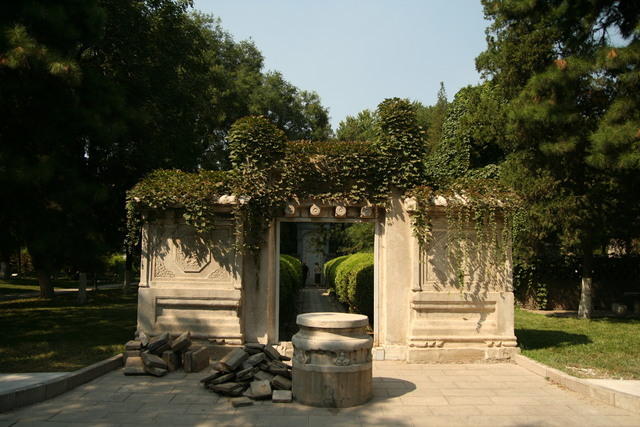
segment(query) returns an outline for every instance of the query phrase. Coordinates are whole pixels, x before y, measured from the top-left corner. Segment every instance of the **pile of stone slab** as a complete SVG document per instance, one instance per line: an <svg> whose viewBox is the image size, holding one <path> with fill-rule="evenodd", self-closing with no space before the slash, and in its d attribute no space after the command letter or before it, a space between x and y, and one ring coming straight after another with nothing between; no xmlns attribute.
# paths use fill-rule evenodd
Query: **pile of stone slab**
<svg viewBox="0 0 640 427"><path fill-rule="evenodd" d="M252 405L254 400L271 400L277 403L284 403L291 402L292 373L291 366L284 362L290 361L289 357L282 355L273 346L255 343L247 343L243 347L234 349L219 361L213 363L211 374L201 380L204 387L211 391L223 396L234 397L231 401L234 407Z"/></svg>
<svg viewBox="0 0 640 427"><path fill-rule="evenodd" d="M190 332L186 332L172 340L168 332L153 337L149 337L140 332L135 340L131 340L125 344L125 362L124 375L151 375L159 377L181 368L186 372L198 372L208 367L210 363L208 348L192 345Z"/></svg>

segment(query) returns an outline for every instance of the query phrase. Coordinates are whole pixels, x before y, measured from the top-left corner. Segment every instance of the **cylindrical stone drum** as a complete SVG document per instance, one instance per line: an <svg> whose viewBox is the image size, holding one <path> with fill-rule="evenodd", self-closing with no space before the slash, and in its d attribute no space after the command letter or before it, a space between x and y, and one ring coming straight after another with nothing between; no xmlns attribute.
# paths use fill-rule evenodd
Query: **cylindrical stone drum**
<svg viewBox="0 0 640 427"><path fill-rule="evenodd" d="M303 404L320 407L344 408L366 403L372 396L372 361L371 352L373 340L367 333L368 319L365 315L338 313L308 313L297 316L297 323L301 329L291 338L294 350L293 361L293 382L292 389L294 399Z"/></svg>

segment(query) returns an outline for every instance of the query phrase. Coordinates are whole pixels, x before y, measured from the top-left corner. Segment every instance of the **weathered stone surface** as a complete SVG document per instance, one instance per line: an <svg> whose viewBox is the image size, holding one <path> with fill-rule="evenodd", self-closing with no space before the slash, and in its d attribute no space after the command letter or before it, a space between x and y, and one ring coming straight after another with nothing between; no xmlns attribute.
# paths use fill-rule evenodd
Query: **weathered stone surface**
<svg viewBox="0 0 640 427"><path fill-rule="evenodd" d="M253 405L253 401L247 397L239 397L231 399L231 403L233 407L240 407L249 406Z"/></svg>
<svg viewBox="0 0 640 427"><path fill-rule="evenodd" d="M238 371L236 374L236 381L240 382L245 381L247 381L253 379L254 374L258 371L258 369L253 367L250 367L250 368Z"/></svg>
<svg viewBox="0 0 640 427"><path fill-rule="evenodd" d="M124 375L146 375L145 367L143 361L141 357L128 357L126 361L124 371Z"/></svg>
<svg viewBox="0 0 640 427"><path fill-rule="evenodd" d="M220 376L210 381L211 383L215 385L233 381L235 378L236 374L232 372L231 373L227 373Z"/></svg>
<svg viewBox="0 0 640 427"><path fill-rule="evenodd" d="M141 357L141 352L138 350L134 350L130 351L125 351L123 355L125 363L126 363L127 358L132 357Z"/></svg>
<svg viewBox="0 0 640 427"><path fill-rule="evenodd" d="M137 351L141 350L142 346L140 341L134 340L129 340L125 345L125 351Z"/></svg>
<svg viewBox="0 0 640 427"><path fill-rule="evenodd" d="M256 354L258 352L262 352L265 346L264 344L256 343L247 343L244 345L245 351L246 351L252 354Z"/></svg>
<svg viewBox="0 0 640 427"><path fill-rule="evenodd" d="M280 353L271 345L266 345L263 350L264 352L268 357L269 358L274 361L279 361L280 359Z"/></svg>
<svg viewBox="0 0 640 427"><path fill-rule="evenodd" d="M144 364L148 367L158 368L168 370L167 364L162 358L157 356L158 355L151 354L147 352L143 352L142 357Z"/></svg>
<svg viewBox="0 0 640 427"><path fill-rule="evenodd" d="M227 366L223 364L219 361L214 361L212 365L212 368L217 371L224 372L230 372L230 370Z"/></svg>
<svg viewBox="0 0 640 427"><path fill-rule="evenodd" d="M271 398L272 392L271 386L269 381L263 380L259 380L257 381L251 381L250 386L251 394L254 399L267 399Z"/></svg>
<svg viewBox="0 0 640 427"><path fill-rule="evenodd" d="M274 389L281 390L290 390L292 386L292 381L285 377L280 375L276 375L271 381L271 385L272 385Z"/></svg>
<svg viewBox="0 0 640 427"><path fill-rule="evenodd" d="M140 331L138 334L138 341L140 341L142 347L145 348L148 346L149 342L149 338L144 332Z"/></svg>
<svg viewBox="0 0 640 427"><path fill-rule="evenodd" d="M226 373L223 372L214 370L211 374L205 377L200 380L200 383L206 384L220 377Z"/></svg>
<svg viewBox="0 0 640 427"><path fill-rule="evenodd" d="M271 361L267 369L269 372L275 375L279 375L287 377L287 378L291 378L291 374L289 370L288 366L280 362L275 361Z"/></svg>
<svg viewBox="0 0 640 427"><path fill-rule="evenodd" d="M292 400L292 392L289 390L274 390L272 394L272 401L275 403L290 403Z"/></svg>
<svg viewBox="0 0 640 427"><path fill-rule="evenodd" d="M145 368L146 372L154 376L159 377L166 375L169 371L167 369L157 368L158 367L145 366Z"/></svg>
<svg viewBox="0 0 640 427"><path fill-rule="evenodd" d="M199 372L209 367L210 362L209 351L205 346L199 350L195 351L192 355L192 372Z"/></svg>
<svg viewBox="0 0 640 427"><path fill-rule="evenodd" d="M367 333L368 319L363 315L340 313L309 313L299 315L297 319L300 330L291 340L294 348L293 367L293 394L298 402L312 406L341 408L363 404L372 397L372 374L371 351L373 340ZM292 381L277 375L272 381L272 386L276 389L289 389Z"/></svg>
<svg viewBox="0 0 640 427"><path fill-rule="evenodd" d="M162 358L166 364L169 372L173 372L181 367L182 355L171 350L168 350L162 353Z"/></svg>
<svg viewBox="0 0 640 427"><path fill-rule="evenodd" d="M262 380L271 381L274 377L274 375L265 371L260 370L254 374L254 379L257 380Z"/></svg>
<svg viewBox="0 0 640 427"><path fill-rule="evenodd" d="M263 352L259 352L261 353L254 354L249 357L246 361L246 363L251 364L249 365L253 366L257 365L266 360L266 356Z"/></svg>
<svg viewBox="0 0 640 427"><path fill-rule="evenodd" d="M220 364L227 367L228 370L234 370L241 365L244 361L248 359L249 354L241 348L236 348L230 352L223 358L220 360Z"/></svg>
<svg viewBox="0 0 640 427"><path fill-rule="evenodd" d="M170 338L169 333L164 333L150 339L149 343L147 347L148 351L151 353L158 355L171 348L170 342Z"/></svg>
<svg viewBox="0 0 640 427"><path fill-rule="evenodd" d="M248 369L254 367L246 360L242 363L241 367L237 368L243 370Z"/></svg>
<svg viewBox="0 0 640 427"><path fill-rule="evenodd" d="M246 386L244 384L240 383L231 382L227 382L227 383L212 385L209 387L212 391L228 396L234 397L241 396L244 391Z"/></svg>
<svg viewBox="0 0 640 427"><path fill-rule="evenodd" d="M175 352L183 352L187 350L191 345L192 341L191 340L191 336L189 330L175 339L171 344L171 350Z"/></svg>

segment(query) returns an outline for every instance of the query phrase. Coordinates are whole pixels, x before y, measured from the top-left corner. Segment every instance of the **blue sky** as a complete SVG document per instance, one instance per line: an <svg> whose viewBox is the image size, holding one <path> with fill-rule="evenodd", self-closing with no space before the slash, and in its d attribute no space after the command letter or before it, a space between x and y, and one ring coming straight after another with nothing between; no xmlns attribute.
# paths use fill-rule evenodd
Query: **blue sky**
<svg viewBox="0 0 640 427"><path fill-rule="evenodd" d="M194 8L221 17L223 27L233 35L236 40L252 39L265 57L265 69L281 71L288 81L303 89L316 91L329 111L333 128L347 115L355 115L364 108L374 109L384 98L396 96L418 100L428 105L434 104L440 81L444 82L450 100L461 87L479 82L479 76L475 69L474 59L486 46L484 31L486 25L479 0L383 0L195 0Z"/></svg>

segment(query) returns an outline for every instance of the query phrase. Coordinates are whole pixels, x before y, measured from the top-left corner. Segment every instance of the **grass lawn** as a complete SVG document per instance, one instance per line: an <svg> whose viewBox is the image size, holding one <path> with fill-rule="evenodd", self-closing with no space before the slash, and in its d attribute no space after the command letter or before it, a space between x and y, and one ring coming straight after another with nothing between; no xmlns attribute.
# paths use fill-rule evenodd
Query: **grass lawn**
<svg viewBox="0 0 640 427"><path fill-rule="evenodd" d="M516 334L523 355L578 377L593 378L640 379L640 319L623 319L605 318L589 320L579 320L575 318L556 317L515 309Z"/></svg>
<svg viewBox="0 0 640 427"><path fill-rule="evenodd" d="M133 291L124 297L121 290L115 289L88 293L88 304L81 306L76 303L76 294L61 295L51 300L35 298L18 299L0 302L0 372L47 372L75 370L104 359L123 351L124 343L133 337L136 325L137 294Z"/></svg>
<svg viewBox="0 0 640 427"><path fill-rule="evenodd" d="M39 292L39 287L37 279L33 278L13 278L15 279L4 280L0 280L0 294L11 294L35 292ZM53 288L78 288L78 281L60 280L52 280Z"/></svg>

